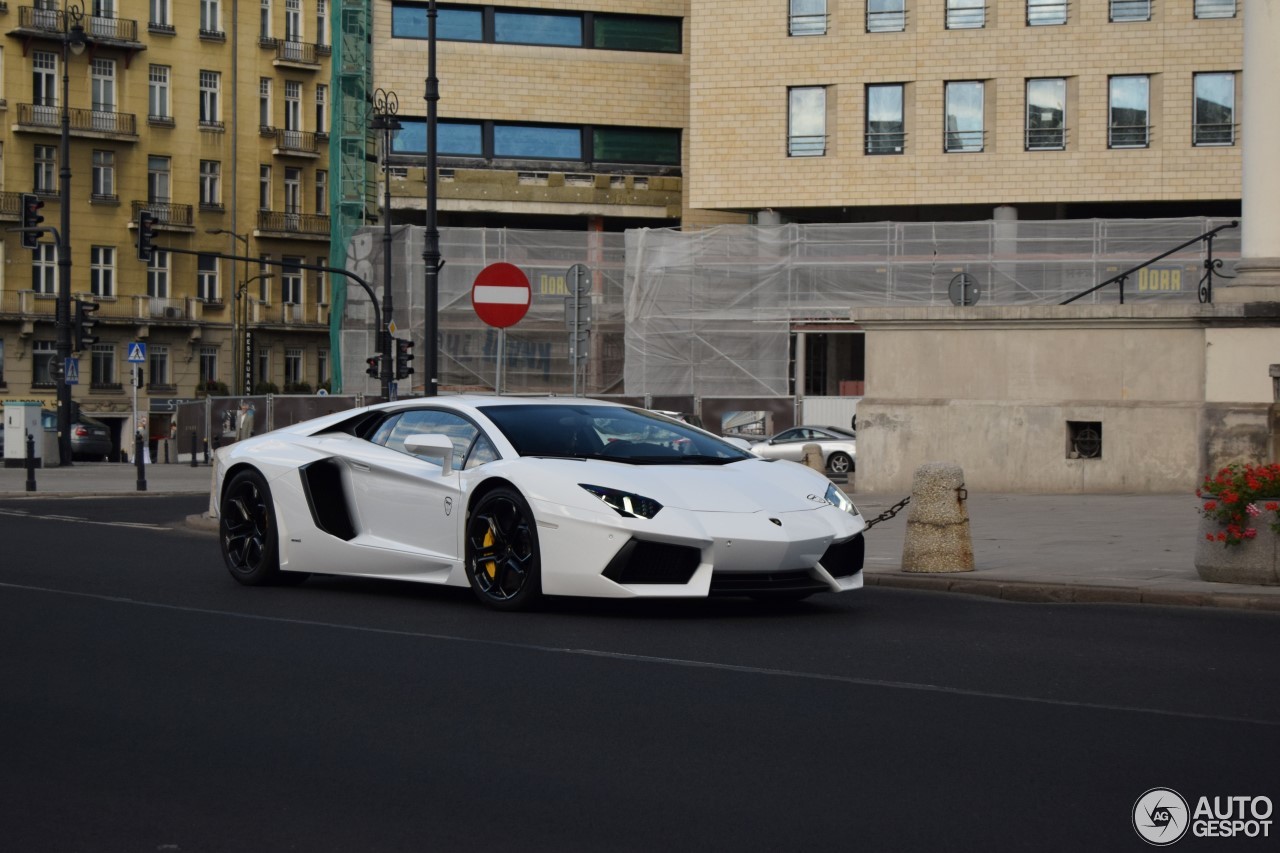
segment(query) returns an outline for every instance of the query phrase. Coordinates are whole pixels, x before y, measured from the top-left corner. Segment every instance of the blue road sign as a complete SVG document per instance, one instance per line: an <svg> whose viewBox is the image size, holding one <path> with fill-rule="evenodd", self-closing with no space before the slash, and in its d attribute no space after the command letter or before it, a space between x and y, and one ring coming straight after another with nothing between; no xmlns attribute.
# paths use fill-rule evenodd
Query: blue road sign
<svg viewBox="0 0 1280 853"><path fill-rule="evenodd" d="M68 385L77 385L79 373L78 366L78 358L66 357L64 367L64 382Z"/></svg>
<svg viewBox="0 0 1280 853"><path fill-rule="evenodd" d="M141 342L134 342L129 345L127 361L130 363L145 363L147 359L146 349L147 345Z"/></svg>

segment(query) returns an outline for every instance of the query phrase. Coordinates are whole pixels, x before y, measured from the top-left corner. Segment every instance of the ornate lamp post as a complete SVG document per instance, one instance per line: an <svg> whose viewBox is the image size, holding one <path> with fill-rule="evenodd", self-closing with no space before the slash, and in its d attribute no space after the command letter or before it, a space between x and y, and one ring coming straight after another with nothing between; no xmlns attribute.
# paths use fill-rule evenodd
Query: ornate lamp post
<svg viewBox="0 0 1280 853"><path fill-rule="evenodd" d="M390 326L393 322L391 206L389 161L393 133L402 128L396 116L398 112L398 97L395 92L378 88L373 92L373 115L370 125L371 129L382 132L382 166L384 189L383 216L383 246L384 268L382 307L383 327L377 330L377 339L381 356L380 380L382 397L387 400L393 399L391 382L395 374L395 367Z"/></svg>
<svg viewBox="0 0 1280 853"><path fill-rule="evenodd" d="M59 271L59 286L56 304L56 349L61 371L57 387L57 409L59 462L63 465L71 465L71 386L66 382L65 366L72 353L71 274L70 234L71 230L69 77L68 70L70 54L80 55L84 51L87 41L83 25L83 7L76 3L69 3L61 17L62 27L62 90L59 187L60 195L60 237L57 248L57 263Z"/></svg>

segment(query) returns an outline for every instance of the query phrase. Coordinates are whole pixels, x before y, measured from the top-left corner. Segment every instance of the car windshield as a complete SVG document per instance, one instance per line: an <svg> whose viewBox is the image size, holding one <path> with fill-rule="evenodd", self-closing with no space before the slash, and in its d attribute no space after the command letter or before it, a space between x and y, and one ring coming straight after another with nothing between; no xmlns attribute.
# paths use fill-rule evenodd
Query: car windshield
<svg viewBox="0 0 1280 853"><path fill-rule="evenodd" d="M755 458L752 454L718 438L679 422L639 409L584 404L557 405L514 405L486 406L479 409L498 427L520 455L583 459L600 459L635 464L719 465Z"/></svg>

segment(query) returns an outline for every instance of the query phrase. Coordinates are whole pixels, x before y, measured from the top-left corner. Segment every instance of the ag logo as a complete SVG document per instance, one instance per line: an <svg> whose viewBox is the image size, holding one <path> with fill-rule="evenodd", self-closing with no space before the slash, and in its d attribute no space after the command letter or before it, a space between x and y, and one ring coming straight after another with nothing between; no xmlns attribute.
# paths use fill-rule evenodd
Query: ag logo
<svg viewBox="0 0 1280 853"><path fill-rule="evenodd" d="M1179 840L1185 833L1189 824L1189 810L1183 797L1171 789L1163 788L1153 788L1144 793L1134 804L1132 818L1134 829L1143 840L1155 846L1168 846Z"/></svg>

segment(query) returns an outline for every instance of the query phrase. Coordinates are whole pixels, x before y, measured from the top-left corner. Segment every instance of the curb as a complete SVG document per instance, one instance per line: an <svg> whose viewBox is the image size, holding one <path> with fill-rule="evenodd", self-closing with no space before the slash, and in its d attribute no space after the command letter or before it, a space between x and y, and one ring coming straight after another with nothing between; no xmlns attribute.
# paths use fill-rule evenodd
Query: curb
<svg viewBox="0 0 1280 853"><path fill-rule="evenodd" d="M200 514L194 514L186 516L186 522L188 526L200 532L211 533L217 533L219 530L219 520L210 517L208 511Z"/></svg>
<svg viewBox="0 0 1280 853"><path fill-rule="evenodd" d="M1212 607L1267 612L1280 612L1280 596L1247 593L1175 591L1118 586L1085 585L969 578L958 579L942 576L904 575L864 572L864 585L914 590L980 595L1024 603L1087 603L1150 604L1168 606Z"/></svg>

